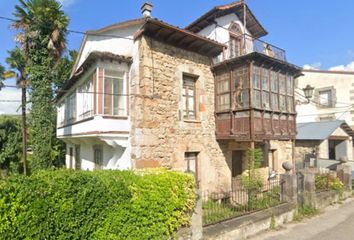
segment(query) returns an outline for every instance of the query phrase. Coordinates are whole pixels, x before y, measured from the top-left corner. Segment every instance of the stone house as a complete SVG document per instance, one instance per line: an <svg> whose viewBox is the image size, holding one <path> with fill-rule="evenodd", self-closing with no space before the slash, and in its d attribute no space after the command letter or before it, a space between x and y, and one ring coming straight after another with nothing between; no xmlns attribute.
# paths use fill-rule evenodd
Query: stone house
<svg viewBox="0 0 354 240"><path fill-rule="evenodd" d="M354 132L350 126L344 121L337 120L335 121L325 121L319 122L297 123L297 132L295 148L296 167L299 169L307 167L333 168L335 171L335 166L339 164L340 161L345 159L353 161L353 147L352 149Z"/></svg>
<svg viewBox="0 0 354 240"><path fill-rule="evenodd" d="M293 161L295 134L294 79L300 75L300 69L286 61L285 51L260 40L267 33L244 2L237 2L214 8L184 29L179 28L151 17L152 4L144 4L142 8L143 18L126 21L93 31L88 31L83 41L70 79L57 96L58 116L57 136L67 144L66 162L67 168L86 169L133 169L165 167L183 171L193 172L203 190L227 190L231 188L232 179L240 175L246 168L246 149L258 147L263 149L264 155L263 166L266 173L270 169L279 170L283 161Z"/></svg>

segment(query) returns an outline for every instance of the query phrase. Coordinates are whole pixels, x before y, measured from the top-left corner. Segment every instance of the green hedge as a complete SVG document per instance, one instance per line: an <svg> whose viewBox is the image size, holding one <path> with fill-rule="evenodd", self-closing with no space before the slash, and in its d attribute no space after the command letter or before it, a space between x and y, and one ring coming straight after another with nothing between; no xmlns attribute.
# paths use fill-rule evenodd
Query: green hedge
<svg viewBox="0 0 354 240"><path fill-rule="evenodd" d="M1 239L39 239L154 239L169 239L180 228L189 224L190 215L194 208L196 197L193 176L172 171L163 170L135 173L128 171L98 171L94 172L61 170L59 171L45 171L39 172L29 177L15 176L0 181L0 233Z"/></svg>

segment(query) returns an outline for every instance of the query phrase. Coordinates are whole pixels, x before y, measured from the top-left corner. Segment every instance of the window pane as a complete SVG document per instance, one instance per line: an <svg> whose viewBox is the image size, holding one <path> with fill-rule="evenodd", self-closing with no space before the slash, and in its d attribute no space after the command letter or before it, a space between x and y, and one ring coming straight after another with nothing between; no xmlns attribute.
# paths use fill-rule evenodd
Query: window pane
<svg viewBox="0 0 354 240"><path fill-rule="evenodd" d="M294 112L294 99L295 98L291 97L286 98L288 99L288 111L290 112Z"/></svg>
<svg viewBox="0 0 354 240"><path fill-rule="evenodd" d="M252 78L253 80L253 88L256 89L260 89L260 68L256 66L253 66Z"/></svg>
<svg viewBox="0 0 354 240"><path fill-rule="evenodd" d="M114 111L114 115L125 115L125 107L126 103L125 102L126 96L124 96L124 79L114 79L113 82L113 87Z"/></svg>
<svg viewBox="0 0 354 240"><path fill-rule="evenodd" d="M248 89L246 89L242 91L242 93L241 97L240 102L244 109L245 108L249 107L249 93Z"/></svg>
<svg viewBox="0 0 354 240"><path fill-rule="evenodd" d="M327 90L325 91L320 91L319 94L319 103L323 106L330 106L332 102L332 92L331 90Z"/></svg>
<svg viewBox="0 0 354 240"><path fill-rule="evenodd" d="M219 95L218 98L218 110L223 111L221 110L226 110L230 109L230 95L229 93L227 94Z"/></svg>
<svg viewBox="0 0 354 240"><path fill-rule="evenodd" d="M260 91L254 90L253 99L253 103L254 107L259 108L261 107L261 102Z"/></svg>
<svg viewBox="0 0 354 240"><path fill-rule="evenodd" d="M196 117L196 113L195 108L196 104L195 87L196 79L188 76L183 76L183 89L182 94L184 118L189 119L195 119Z"/></svg>
<svg viewBox="0 0 354 240"><path fill-rule="evenodd" d="M112 114L112 79L106 77L104 81L104 114Z"/></svg>
<svg viewBox="0 0 354 240"><path fill-rule="evenodd" d="M222 93L230 91L229 82L227 81L220 81L219 83L218 81L217 93Z"/></svg>
<svg viewBox="0 0 354 240"><path fill-rule="evenodd" d="M269 91L269 73L268 69L263 68L262 71L262 89L266 91Z"/></svg>
<svg viewBox="0 0 354 240"><path fill-rule="evenodd" d="M292 76L289 76L287 77L288 81L287 89L287 93L289 96L293 96L294 86L294 80Z"/></svg>
<svg viewBox="0 0 354 240"><path fill-rule="evenodd" d="M284 74L279 74L279 92L282 94L286 94L286 79Z"/></svg>
<svg viewBox="0 0 354 240"><path fill-rule="evenodd" d="M271 71L271 91L274 92L278 92L278 84L277 77L277 73L273 71Z"/></svg>
<svg viewBox="0 0 354 240"><path fill-rule="evenodd" d="M271 96L271 106L273 110L279 110L278 101L278 94L272 93Z"/></svg>
<svg viewBox="0 0 354 240"><path fill-rule="evenodd" d="M286 100L285 96L281 95L280 96L279 100L280 102L280 110L282 111L286 111Z"/></svg>
<svg viewBox="0 0 354 240"><path fill-rule="evenodd" d="M269 93L265 91L263 91L262 99L263 103L263 107L267 109L271 108L270 107Z"/></svg>

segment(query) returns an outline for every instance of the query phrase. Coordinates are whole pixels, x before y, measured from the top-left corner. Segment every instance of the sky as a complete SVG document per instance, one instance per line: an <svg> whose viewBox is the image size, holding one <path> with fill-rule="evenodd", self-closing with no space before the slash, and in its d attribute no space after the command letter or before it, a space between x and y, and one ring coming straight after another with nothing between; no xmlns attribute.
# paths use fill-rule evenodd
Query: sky
<svg viewBox="0 0 354 240"><path fill-rule="evenodd" d="M269 33L263 40L286 50L287 60L296 65L307 68L338 70L354 70L354 0L342 0L338 1L326 0L245 0L256 17ZM123 1L111 0L61 0L65 12L70 19L69 29L83 31L97 29L121 21L141 17L140 8L145 0L127 0ZM149 0L154 6L152 16L179 27L184 27L216 5L228 4L234 0L168 0ZM15 46L14 37L15 31L9 27L9 22L0 19L0 64L6 65L4 60L7 56L7 51ZM15 5L19 2L15 0L0 0L0 16L11 17ZM79 34L68 34L68 48L78 50L83 36ZM11 89L3 89L0 93L0 100L19 97L18 91ZM16 113L18 104L0 103L0 113ZM13 79L6 84L14 84Z"/></svg>

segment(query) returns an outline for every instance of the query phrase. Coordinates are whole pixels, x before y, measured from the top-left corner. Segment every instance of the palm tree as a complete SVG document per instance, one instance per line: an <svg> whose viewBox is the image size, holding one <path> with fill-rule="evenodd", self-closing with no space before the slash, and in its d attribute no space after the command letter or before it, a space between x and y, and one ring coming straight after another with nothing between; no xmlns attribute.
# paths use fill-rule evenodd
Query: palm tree
<svg viewBox="0 0 354 240"><path fill-rule="evenodd" d="M68 18L61 9L62 7L58 1L54 0L19 0L20 4L15 6L15 10L14 15L17 19L13 25L17 29L21 32L16 36L16 40L21 43L27 56L29 49L38 47L42 48L44 43L54 58L59 58L65 49L66 45L67 27L69 22ZM43 42L45 43L36 41L37 39L45 36L46 40Z"/></svg>
<svg viewBox="0 0 354 240"><path fill-rule="evenodd" d="M16 77L16 85L21 88L21 92L22 94L21 98L22 126L22 150L23 166L24 174L27 175L27 144L26 109L26 96L27 80L26 61L25 57L23 53L20 48L16 47L14 50L8 51L9 55L6 59L6 61L12 71Z"/></svg>
<svg viewBox="0 0 354 240"><path fill-rule="evenodd" d="M4 87L3 81L4 79L5 68L0 64L0 89L1 91L2 87Z"/></svg>
<svg viewBox="0 0 354 240"><path fill-rule="evenodd" d="M61 9L59 2L55 0L19 0L19 5L16 5L14 15L17 19L13 25L20 32L17 36L17 41L21 44L24 55L29 68L28 73L32 88L30 95L30 100L32 104L30 121L31 127L30 135L34 152L33 157L33 168L38 169L51 167L53 160L53 152L54 146L57 142L55 135L55 108L52 102L53 98L54 69L57 62L60 58L66 46L67 27L69 22L68 18Z"/></svg>

